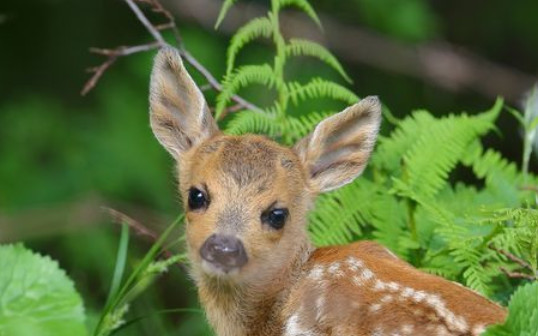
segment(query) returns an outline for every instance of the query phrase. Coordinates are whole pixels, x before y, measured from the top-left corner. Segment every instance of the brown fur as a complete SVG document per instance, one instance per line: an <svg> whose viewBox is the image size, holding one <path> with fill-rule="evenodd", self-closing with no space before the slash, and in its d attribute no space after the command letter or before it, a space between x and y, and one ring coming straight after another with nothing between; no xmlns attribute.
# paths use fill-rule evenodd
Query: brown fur
<svg viewBox="0 0 538 336"><path fill-rule="evenodd" d="M171 49L165 49L157 56L152 76L150 102L152 127L159 140L178 162L179 190L183 199L187 200L190 187L199 188L208 196L209 206L195 212L186 208L186 234L192 274L209 321L219 336L238 336L421 335L477 335L484 325L502 321L506 315L503 309L462 286L419 271L399 259L380 245L370 242L318 249L313 248L306 232L306 214L317 194L349 183L363 171L374 145L380 120L380 104L376 98L370 97L321 122L311 134L289 149L261 136L227 136L221 134L211 116L201 93L185 70L177 53ZM244 266L229 273L220 273L201 257L200 248L212 234L232 236L242 241L248 260ZM287 208L290 214L282 229L274 229L261 221L260 215L270 207Z"/></svg>

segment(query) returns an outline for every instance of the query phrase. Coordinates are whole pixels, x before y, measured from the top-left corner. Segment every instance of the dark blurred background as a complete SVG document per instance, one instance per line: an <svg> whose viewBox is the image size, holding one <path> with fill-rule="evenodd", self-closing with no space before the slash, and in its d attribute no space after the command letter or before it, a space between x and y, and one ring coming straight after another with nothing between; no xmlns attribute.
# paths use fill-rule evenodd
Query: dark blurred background
<svg viewBox="0 0 538 336"><path fill-rule="evenodd" d="M148 121L147 87L154 51L119 59L104 75L94 89L84 97L79 93L90 75L84 69L103 63L103 57L89 54L88 47L112 48L121 45L134 45L148 42L152 39L122 0L1 0L0 5L0 243L23 241L27 246L55 258L74 280L93 322L104 302L112 273L119 234L118 227L103 215L100 207L104 205L119 209L156 230L173 220L180 212L171 159L152 136ZM530 89L538 75L538 35L537 26L538 0L503 1L349 0L310 0L324 24L323 34L302 14L292 11L283 20L285 34L303 36L325 42L343 63L353 80L352 89L360 96L376 93L397 118L405 117L414 109L423 108L439 115L463 111L482 111L492 106L496 95L504 96L509 105L517 107L526 90ZM175 14L186 48L220 80L224 72L226 49L231 33L248 18L265 12L269 1L240 1L218 31L213 30L220 0L169 0L162 3ZM131 308L132 316L144 315L166 308L197 307L194 286L180 269L173 268ZM195 312L151 317L119 334L128 335L206 335L208 331L202 315ZM520 164L522 142L516 120L504 112L498 122L500 133L489 136L485 142ZM272 56L270 46L262 43L249 46L241 55L238 62L263 61ZM331 70L322 70L316 60L302 59L292 64L292 71L338 78ZM142 255L149 243L133 236L131 250L135 257ZM195 77L202 86L202 77Z"/></svg>

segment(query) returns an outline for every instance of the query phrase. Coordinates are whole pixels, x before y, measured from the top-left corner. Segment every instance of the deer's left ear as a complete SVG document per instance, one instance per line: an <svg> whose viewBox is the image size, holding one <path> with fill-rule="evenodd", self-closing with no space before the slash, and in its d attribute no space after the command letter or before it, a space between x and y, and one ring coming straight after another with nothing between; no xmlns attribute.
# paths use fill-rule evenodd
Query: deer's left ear
<svg viewBox="0 0 538 336"><path fill-rule="evenodd" d="M371 96L363 99L358 103L320 122L312 133L298 142L293 148L308 171L310 178L310 183L315 192L323 192L335 189L351 182L363 172L374 146L381 121L381 105L377 97Z"/></svg>
<svg viewBox="0 0 538 336"><path fill-rule="evenodd" d="M202 93L185 68L178 51L170 46L161 49L155 59L150 85L150 116L151 126L156 137L159 141L176 160L181 160L182 154L201 142L218 133L218 127L210 112Z"/></svg>

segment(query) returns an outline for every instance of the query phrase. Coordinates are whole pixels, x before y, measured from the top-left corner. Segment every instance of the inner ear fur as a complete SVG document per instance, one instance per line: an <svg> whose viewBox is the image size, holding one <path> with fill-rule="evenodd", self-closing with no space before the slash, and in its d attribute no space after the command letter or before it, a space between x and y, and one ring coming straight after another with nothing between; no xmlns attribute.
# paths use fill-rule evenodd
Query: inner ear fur
<svg viewBox="0 0 538 336"><path fill-rule="evenodd" d="M298 142L293 148L309 172L311 187L317 192L323 192L335 189L351 182L362 173L367 164L371 153L374 147L381 121L381 105L379 99L374 96L369 96L340 112L320 122L316 127L313 132Z"/></svg>
<svg viewBox="0 0 538 336"><path fill-rule="evenodd" d="M218 127L210 112L202 93L185 68L179 53L174 47L163 47L155 58L150 84L150 121L151 127L157 139L174 158L180 159L182 153L218 133Z"/></svg>

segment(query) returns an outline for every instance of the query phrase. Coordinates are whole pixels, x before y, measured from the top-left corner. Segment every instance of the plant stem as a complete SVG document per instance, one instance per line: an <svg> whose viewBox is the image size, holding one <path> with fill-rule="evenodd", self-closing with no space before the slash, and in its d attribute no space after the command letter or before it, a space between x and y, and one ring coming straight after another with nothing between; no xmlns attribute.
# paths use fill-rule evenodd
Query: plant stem
<svg viewBox="0 0 538 336"><path fill-rule="evenodd" d="M274 72L276 80L276 89L278 94L277 109L278 114L277 117L277 122L283 124L285 121L289 97L288 91L285 80L284 70L286 58L286 42L280 30L279 12L280 8L277 0L272 0L270 20L271 20L273 28L273 37L276 50L276 54L274 60ZM283 141L287 144L289 135L288 132L283 132Z"/></svg>

